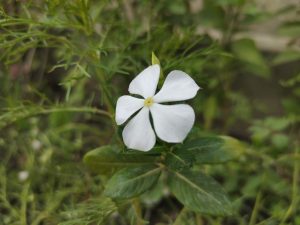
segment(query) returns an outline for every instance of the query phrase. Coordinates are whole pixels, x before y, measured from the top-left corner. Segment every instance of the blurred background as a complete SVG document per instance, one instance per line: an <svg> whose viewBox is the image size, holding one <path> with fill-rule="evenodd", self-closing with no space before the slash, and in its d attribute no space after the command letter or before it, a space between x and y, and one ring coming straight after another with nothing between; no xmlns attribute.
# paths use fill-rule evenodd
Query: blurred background
<svg viewBox="0 0 300 225"><path fill-rule="evenodd" d="M115 143L119 132L114 121L106 115L113 116L117 98L127 93L128 84L142 69L151 64L151 52L159 58L165 77L171 70L180 69L190 74L202 88L195 99L189 101L196 112L196 123L192 133L231 135L247 144L247 151L238 159L223 165L204 166L204 170L218 180L228 193L234 205L235 214L226 218L200 215L187 211L181 212L182 205L168 194L167 187L161 187L143 196L143 215L148 224L196 224L255 225L300 224L300 179L299 175L300 159L299 151L300 129L300 0L214 0L164 0L160 1L134 0L18 0L0 0L0 224L10 225L17 224L25 225L54 224L134 224L134 215L131 206L118 211L113 202L101 196L105 178L91 174L81 161L87 151L105 144Z"/></svg>

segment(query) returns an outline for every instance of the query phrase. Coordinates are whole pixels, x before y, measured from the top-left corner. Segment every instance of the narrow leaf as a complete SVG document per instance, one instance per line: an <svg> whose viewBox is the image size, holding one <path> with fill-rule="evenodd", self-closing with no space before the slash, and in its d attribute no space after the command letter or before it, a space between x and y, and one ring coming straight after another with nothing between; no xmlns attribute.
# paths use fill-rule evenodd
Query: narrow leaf
<svg viewBox="0 0 300 225"><path fill-rule="evenodd" d="M136 166L147 165L155 163L156 158L155 156L136 153L126 153L122 152L115 146L106 145L108 146L103 146L89 152L84 156L84 163L93 171L102 174L109 174L117 170L125 167Z"/></svg>
<svg viewBox="0 0 300 225"><path fill-rule="evenodd" d="M151 56L152 60L152 65L158 64L160 67L160 75L159 84L161 85L163 84L163 80L162 80L164 76L163 73L161 66L160 61L157 56L156 56L154 52L152 52L152 58Z"/></svg>
<svg viewBox="0 0 300 225"><path fill-rule="evenodd" d="M59 225L65 225L84 224L88 225L89 224L107 224L107 220L112 213L118 210L116 205L110 198L102 197L93 197L95 198L91 198L87 201L83 201L85 202L78 204L74 207L67 208L66 211L61 212L63 217L64 217L65 221L58 224Z"/></svg>
<svg viewBox="0 0 300 225"><path fill-rule="evenodd" d="M86 77L91 78L91 75L87 72L85 68L84 68L79 64L77 63L76 65L78 69L79 69L81 73L85 75Z"/></svg>
<svg viewBox="0 0 300 225"><path fill-rule="evenodd" d="M161 172L161 168L154 166L138 166L140 167L126 168L119 171L109 180L105 189L104 194L109 197L116 199L126 199L134 197L139 195L150 189L154 185L157 183L159 177Z"/></svg>
<svg viewBox="0 0 300 225"><path fill-rule="evenodd" d="M160 61L159 60L155 54L156 53L152 52L152 65L158 64L159 65L160 65Z"/></svg>
<svg viewBox="0 0 300 225"><path fill-rule="evenodd" d="M169 185L171 191L182 204L189 209L199 213L224 216L232 214L231 204L227 196L220 185L213 179L202 173L188 170L185 170L180 172L170 171L168 179Z"/></svg>

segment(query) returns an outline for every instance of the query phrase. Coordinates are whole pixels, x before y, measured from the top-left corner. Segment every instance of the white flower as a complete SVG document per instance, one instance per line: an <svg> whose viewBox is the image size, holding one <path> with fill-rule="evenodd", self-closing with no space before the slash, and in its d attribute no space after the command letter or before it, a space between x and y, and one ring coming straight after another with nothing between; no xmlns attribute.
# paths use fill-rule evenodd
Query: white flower
<svg viewBox="0 0 300 225"><path fill-rule="evenodd" d="M42 145L42 143L38 140L34 139L36 140L33 140L31 144L33 149L33 150L37 151L41 149Z"/></svg>
<svg viewBox="0 0 300 225"><path fill-rule="evenodd" d="M118 99L116 109L116 123L119 125L123 124L126 120L136 112L140 110L127 124L124 129L122 134L125 145L129 148L144 151L149 151L155 145L156 137L150 121L150 111L152 117L154 129L157 135L160 139L170 143L179 143L184 140L194 124L195 114L191 106L185 104L165 105L160 103L181 101L193 98L200 88L190 76L181 71L175 70L169 73L160 91L155 94L159 79L160 69L160 65L152 65L145 69L133 79L129 86L129 93L139 95L144 99L134 97L127 95L122 96Z"/></svg>
<svg viewBox="0 0 300 225"><path fill-rule="evenodd" d="M21 171L18 173L18 177L20 181L24 181L27 180L28 176L29 178L29 172L25 170L26 171Z"/></svg>

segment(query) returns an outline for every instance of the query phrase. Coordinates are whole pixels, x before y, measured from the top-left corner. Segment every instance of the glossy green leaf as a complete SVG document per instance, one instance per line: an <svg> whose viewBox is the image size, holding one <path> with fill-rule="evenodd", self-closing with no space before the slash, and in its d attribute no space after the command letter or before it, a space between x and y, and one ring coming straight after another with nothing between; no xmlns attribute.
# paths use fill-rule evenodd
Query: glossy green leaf
<svg viewBox="0 0 300 225"><path fill-rule="evenodd" d="M139 195L152 188L152 186L156 184L159 177L161 173L161 168L157 167L153 165L154 166L145 166L133 167L125 168L119 171L115 174L113 176L108 182L105 189L104 194L109 197L116 199L125 199L134 197Z"/></svg>
<svg viewBox="0 0 300 225"><path fill-rule="evenodd" d="M207 164L223 163L236 158L240 155L243 151L244 146L237 140L231 137L225 136L212 136L210 137L204 137L192 140L182 145L177 149L173 153L177 155L182 158L186 159L187 161L192 158L196 163ZM192 154L192 157L189 156L188 153Z"/></svg>
<svg viewBox="0 0 300 225"><path fill-rule="evenodd" d="M125 167L147 165L155 163L156 157L149 154L133 153L129 153L121 152L117 147L108 145L107 146L103 146L89 152L84 156L84 163L93 171L102 174L109 174L117 170Z"/></svg>
<svg viewBox="0 0 300 225"><path fill-rule="evenodd" d="M188 170L183 171L179 172L170 171L168 179L169 186L171 191L182 204L189 209L203 214L217 215L224 216L232 214L232 209L231 204L227 196L220 185L213 179L202 173Z"/></svg>

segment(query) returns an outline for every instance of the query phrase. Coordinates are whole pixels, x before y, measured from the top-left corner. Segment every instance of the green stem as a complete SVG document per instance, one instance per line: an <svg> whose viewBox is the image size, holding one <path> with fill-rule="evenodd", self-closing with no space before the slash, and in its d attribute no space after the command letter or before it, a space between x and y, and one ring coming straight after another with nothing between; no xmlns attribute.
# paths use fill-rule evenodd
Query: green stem
<svg viewBox="0 0 300 225"><path fill-rule="evenodd" d="M24 186L24 187L21 194L21 205L20 214L21 224L23 225L27 225L27 202L29 190L30 185L29 183L25 185Z"/></svg>
<svg viewBox="0 0 300 225"><path fill-rule="evenodd" d="M68 107L66 108L61 108L45 109L37 113L38 114L46 114L58 112L82 112L93 113L109 117L111 117L111 115L107 112L106 111L95 108L87 107L83 107L79 108L75 107Z"/></svg>
<svg viewBox="0 0 300 225"><path fill-rule="evenodd" d="M250 220L249 225L254 225L256 224L256 220L260 204L261 200L261 191L259 191L256 197L254 208L252 212Z"/></svg>
<svg viewBox="0 0 300 225"><path fill-rule="evenodd" d="M174 225L181 225L182 223L182 218L185 214L187 211L188 210L184 207L180 212L176 218L176 219L173 224Z"/></svg>
<svg viewBox="0 0 300 225"><path fill-rule="evenodd" d="M143 225L144 223L143 224L142 214L141 205L139 199L134 199L133 202L133 206L136 214L137 222L136 220L136 225Z"/></svg>
<svg viewBox="0 0 300 225"><path fill-rule="evenodd" d="M18 218L19 214L19 213L10 203L7 197L7 178L4 170L0 177L0 184L2 185L0 191L0 201L4 206L6 208L10 211L13 216L13 217Z"/></svg>
<svg viewBox="0 0 300 225"><path fill-rule="evenodd" d="M107 112L106 111L95 108L89 107L67 107L59 106L61 107L56 107L47 109L38 107L29 109L27 109L24 107L14 109L0 116L0 128L2 128L8 125L16 122L22 119L25 119L31 117L59 112L77 112L92 113L112 118L112 116Z"/></svg>
<svg viewBox="0 0 300 225"><path fill-rule="evenodd" d="M291 203L282 220L281 221L280 225L284 225L285 223L294 212L297 207L298 202L299 198L298 194L299 190L298 191L299 173L299 164L297 160L298 159L295 159L294 164L293 179L291 199ZM296 147L295 155L298 155L298 148Z"/></svg>
<svg viewBox="0 0 300 225"><path fill-rule="evenodd" d="M196 220L196 224L199 225L203 225L203 222L201 216L197 213L195 217L197 218L195 218Z"/></svg>

